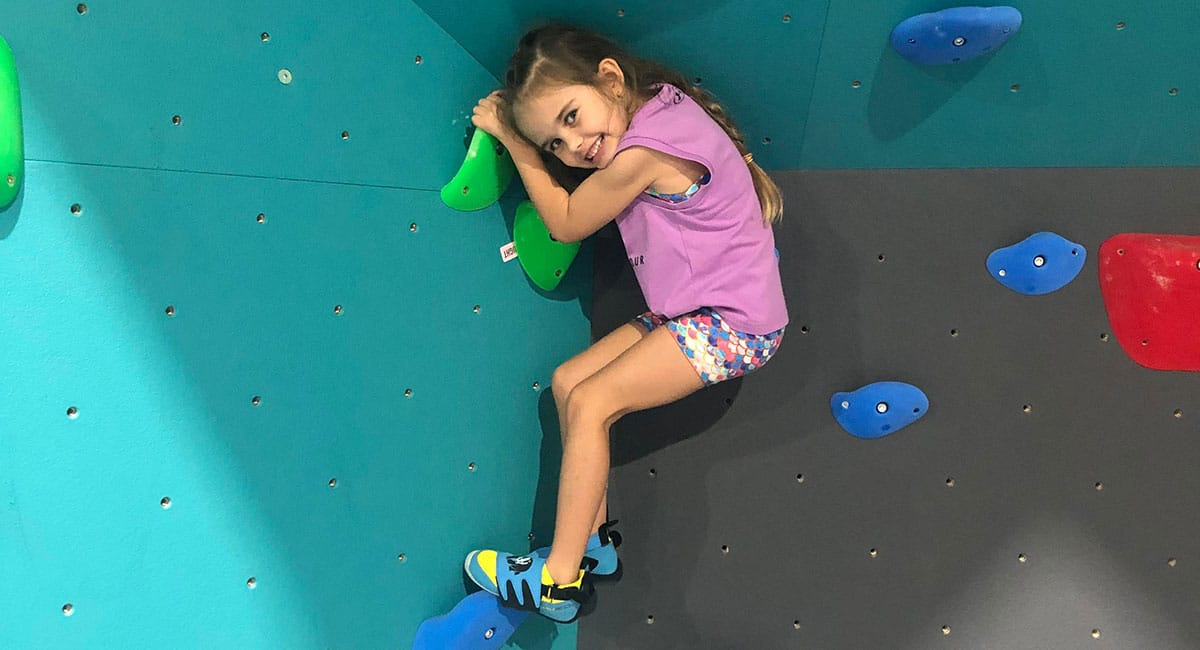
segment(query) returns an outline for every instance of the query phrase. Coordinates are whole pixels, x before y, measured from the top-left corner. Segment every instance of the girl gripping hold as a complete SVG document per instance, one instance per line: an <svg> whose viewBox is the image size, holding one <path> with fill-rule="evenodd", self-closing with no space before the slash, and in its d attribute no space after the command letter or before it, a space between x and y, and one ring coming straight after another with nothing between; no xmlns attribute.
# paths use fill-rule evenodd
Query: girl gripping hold
<svg viewBox="0 0 1200 650"><path fill-rule="evenodd" d="M674 402L708 385L745 374L763 366L777 350L788 322L771 226L783 214L779 190L746 151L741 134L711 97L678 73L626 52L600 35L557 23L524 34L508 68L505 88L479 101L472 122L494 136L509 150L526 189L552 237L561 242L579 242L615 219L650 311L621 326L557 368L551 380L564 444L553 544L523 556L483 549L467 555L464 567L473 581L511 606L534 610L558 622L572 622L592 593L592 579L617 573L616 534L606 522L610 426L625 414Z"/></svg>

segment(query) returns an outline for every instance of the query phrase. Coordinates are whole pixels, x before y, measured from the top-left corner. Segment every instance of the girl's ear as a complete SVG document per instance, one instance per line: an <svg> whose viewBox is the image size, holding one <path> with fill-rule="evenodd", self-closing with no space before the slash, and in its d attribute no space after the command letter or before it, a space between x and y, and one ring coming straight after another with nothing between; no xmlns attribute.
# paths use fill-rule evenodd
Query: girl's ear
<svg viewBox="0 0 1200 650"><path fill-rule="evenodd" d="M602 59L598 65L597 76L604 83L608 85L615 94L620 95L625 83L624 74L618 62L614 59L610 57Z"/></svg>

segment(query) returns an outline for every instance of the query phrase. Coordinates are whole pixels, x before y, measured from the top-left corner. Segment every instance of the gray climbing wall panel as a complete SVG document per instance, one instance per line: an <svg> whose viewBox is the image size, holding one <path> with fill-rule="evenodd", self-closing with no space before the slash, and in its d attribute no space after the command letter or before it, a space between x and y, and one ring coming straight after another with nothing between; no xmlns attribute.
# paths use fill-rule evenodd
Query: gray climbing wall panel
<svg viewBox="0 0 1200 650"><path fill-rule="evenodd" d="M792 322L780 352L763 370L744 379L708 388L674 405L626 416L614 426L610 513L622 523L624 580L600 587L598 607L580 623L579 648L1196 648L1200 641L1200 374L1146 371L1127 358L1111 335L1097 280L1096 251L1115 232L1196 233L1200 224L1200 169L1091 169L775 172L789 210L776 232ZM983 267L988 252L1047 229L1087 246L1089 261L1075 282L1047 296L1023 297L1000 286ZM870 441L853 438L838 427L827 406L832 393L883 380L903 380L921 387L932 400L928 416L890 437ZM645 306L612 229L597 236L593 336L601 336Z"/></svg>

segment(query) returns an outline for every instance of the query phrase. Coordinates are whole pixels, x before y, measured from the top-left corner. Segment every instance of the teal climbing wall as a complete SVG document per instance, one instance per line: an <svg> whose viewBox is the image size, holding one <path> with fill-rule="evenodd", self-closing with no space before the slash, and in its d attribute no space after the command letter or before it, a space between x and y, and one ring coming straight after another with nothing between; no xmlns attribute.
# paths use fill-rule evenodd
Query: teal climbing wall
<svg viewBox="0 0 1200 650"><path fill-rule="evenodd" d="M885 39L893 27L909 15L972 3L873 0L869 2L830 1L816 76L804 82L814 84L802 152L787 166L808 168L1144 166L1197 164L1200 160L1196 139L1179 136L1191 130L1200 106L1200 69L1182 62L1194 60L1195 34L1200 31L1200 8L1191 0L1138 3L1125 0L983 3L988 6L1007 4L1019 8L1025 17L1021 30L994 55L953 67L914 66L895 53Z"/></svg>
<svg viewBox="0 0 1200 650"><path fill-rule="evenodd" d="M554 294L541 293L499 249L510 241L514 199L470 215L443 208L437 192L463 161L465 117L496 80L409 2L356 3L337 8L269 2L123 2L21 3L6 6L0 25L18 60L25 117L28 177L16 204L0 214L0 341L0 612L0 648L404 648L423 619L448 610L465 594L461 559L479 545L527 548L531 531L548 536L556 466L538 475L539 460L554 455L558 435L547 388L554 365L587 344L591 262L583 258ZM574 629L534 622L513 647L574 647Z"/></svg>
<svg viewBox="0 0 1200 650"><path fill-rule="evenodd" d="M743 128L757 160L769 169L1178 166L1200 164L1194 124L1200 109L1200 73L1192 64L1200 11L1192 0L1019 2L1025 26L998 54L960 67L935 69L908 65L887 47L886 34L905 17L962 3L898 0L592 2L376 0L331 7L258 0L169 3L135 0L80 3L15 0L0 15L0 34L12 45L21 74L27 178L15 205L0 213L0 338L0 610L0 648L145 647L351 648L407 646L420 620L447 610L464 594L461 557L480 545L516 550L549 541L556 476L558 435L548 384L554 367L589 340L590 248L556 292L540 293L498 249L510 241L515 195L480 213L460 214L442 207L436 192L459 166L471 105L494 86L519 33L540 19L564 18L607 31L642 53L675 65L716 94ZM573 647L576 629L535 619L517 635L516 648Z"/></svg>

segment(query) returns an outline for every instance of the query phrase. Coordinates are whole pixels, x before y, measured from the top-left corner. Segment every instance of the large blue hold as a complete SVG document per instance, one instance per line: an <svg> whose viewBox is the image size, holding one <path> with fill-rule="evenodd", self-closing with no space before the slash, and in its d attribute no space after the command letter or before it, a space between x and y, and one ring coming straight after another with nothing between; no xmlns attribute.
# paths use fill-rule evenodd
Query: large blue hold
<svg viewBox="0 0 1200 650"><path fill-rule="evenodd" d="M425 620L418 629L412 650L497 650L502 647L531 612L504 607L496 596L485 591L481 591L465 597L450 613Z"/></svg>
<svg viewBox="0 0 1200 650"><path fill-rule="evenodd" d="M1009 289L1025 295L1040 295L1056 291L1075 279L1084 266L1087 253L1084 247L1051 232L1039 232L1019 243L993 251L986 260L987 268L994 278Z"/></svg>
<svg viewBox="0 0 1200 650"><path fill-rule="evenodd" d="M900 23L891 33L891 44L901 56L919 64L942 65L968 61L993 51L1001 46L1018 31L1022 23L1022 14L1012 6L994 7L959 7L913 16Z"/></svg>
<svg viewBox="0 0 1200 650"><path fill-rule="evenodd" d="M879 438L896 432L924 416L930 405L925 394L915 386L900 382L887 381L870 384L852 392L839 392L834 394L830 403L835 419L850 434L860 438Z"/></svg>

